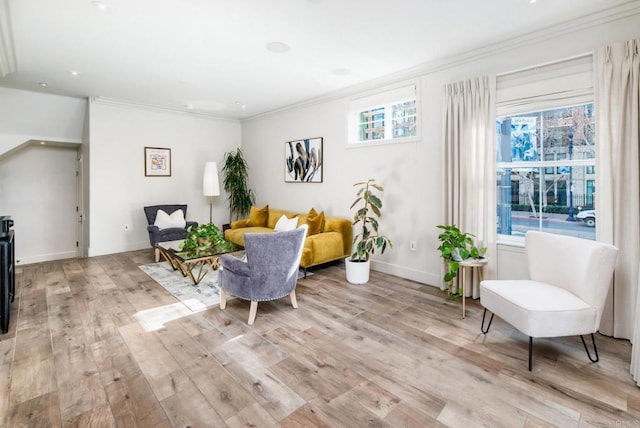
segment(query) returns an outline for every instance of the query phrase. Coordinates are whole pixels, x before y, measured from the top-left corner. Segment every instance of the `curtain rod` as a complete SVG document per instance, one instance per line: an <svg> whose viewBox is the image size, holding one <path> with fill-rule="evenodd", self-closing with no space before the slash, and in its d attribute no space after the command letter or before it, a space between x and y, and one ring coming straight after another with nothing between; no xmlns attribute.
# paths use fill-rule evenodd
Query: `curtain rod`
<svg viewBox="0 0 640 428"><path fill-rule="evenodd" d="M579 59L593 56L593 52L587 52L570 57L564 58L559 60L551 61L519 69L501 73L497 73L495 77L503 77L543 67L553 65L559 64Z"/></svg>

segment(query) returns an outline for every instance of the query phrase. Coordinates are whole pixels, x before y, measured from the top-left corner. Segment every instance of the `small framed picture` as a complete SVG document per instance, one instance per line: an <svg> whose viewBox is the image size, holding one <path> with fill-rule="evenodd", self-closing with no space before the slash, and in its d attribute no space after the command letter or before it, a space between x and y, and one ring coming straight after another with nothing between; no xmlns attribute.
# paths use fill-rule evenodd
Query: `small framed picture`
<svg viewBox="0 0 640 428"><path fill-rule="evenodd" d="M171 176L171 148L146 147L144 148L145 166L145 176L158 177L167 177Z"/></svg>
<svg viewBox="0 0 640 428"><path fill-rule="evenodd" d="M322 183L323 179L323 137L314 138L285 142L285 182L312 183Z"/></svg>

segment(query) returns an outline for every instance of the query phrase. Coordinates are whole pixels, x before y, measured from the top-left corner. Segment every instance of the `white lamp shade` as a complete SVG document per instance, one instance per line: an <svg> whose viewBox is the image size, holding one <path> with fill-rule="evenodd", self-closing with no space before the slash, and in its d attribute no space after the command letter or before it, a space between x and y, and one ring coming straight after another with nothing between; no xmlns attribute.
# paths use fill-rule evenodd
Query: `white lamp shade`
<svg viewBox="0 0 640 428"><path fill-rule="evenodd" d="M219 178L218 180L217 162L207 162L205 165L203 177L203 196L220 196Z"/></svg>

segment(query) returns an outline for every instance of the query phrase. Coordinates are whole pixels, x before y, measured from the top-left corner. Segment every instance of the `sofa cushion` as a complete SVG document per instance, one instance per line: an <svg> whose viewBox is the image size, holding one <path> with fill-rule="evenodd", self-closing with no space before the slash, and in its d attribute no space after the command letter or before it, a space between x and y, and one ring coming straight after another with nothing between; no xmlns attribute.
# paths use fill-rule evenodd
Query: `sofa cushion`
<svg viewBox="0 0 640 428"><path fill-rule="evenodd" d="M313 207L309 212L306 219L306 224L308 225L308 229L307 236L315 235L323 232L324 226L325 216L323 210L319 215Z"/></svg>
<svg viewBox="0 0 640 428"><path fill-rule="evenodd" d="M246 228L230 229L225 230L224 235L226 240L238 245L244 246L244 233L272 233L275 231L273 229L264 227L244 227Z"/></svg>
<svg viewBox="0 0 640 428"><path fill-rule="evenodd" d="M277 222L283 215L290 219L296 217L297 213L292 212L278 209L274 209L270 207L269 210L267 227L274 229ZM300 226L300 224L297 225Z"/></svg>
<svg viewBox="0 0 640 428"><path fill-rule="evenodd" d="M333 260L344 257L343 248L343 238L341 234L337 232L326 232L307 237L307 243L311 249L315 260Z"/></svg>
<svg viewBox="0 0 640 428"><path fill-rule="evenodd" d="M171 215L160 209L157 211L156 218L154 224L156 226L161 230L171 228L186 228L186 223L182 209L175 210Z"/></svg>
<svg viewBox="0 0 640 428"><path fill-rule="evenodd" d="M247 225L250 227L267 227L268 223L269 215L269 206L265 205L264 207L260 208L253 206L251 208L249 218Z"/></svg>

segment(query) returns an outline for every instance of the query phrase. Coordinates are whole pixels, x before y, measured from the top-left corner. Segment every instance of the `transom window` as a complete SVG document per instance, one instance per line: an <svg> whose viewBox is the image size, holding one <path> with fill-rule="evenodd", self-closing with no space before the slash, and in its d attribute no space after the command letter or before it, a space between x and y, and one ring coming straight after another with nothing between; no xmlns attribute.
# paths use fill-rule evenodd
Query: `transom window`
<svg viewBox="0 0 640 428"><path fill-rule="evenodd" d="M418 135L418 119L417 108L416 85L412 84L349 101L348 108L348 145L367 145L377 142L397 142L415 139Z"/></svg>

